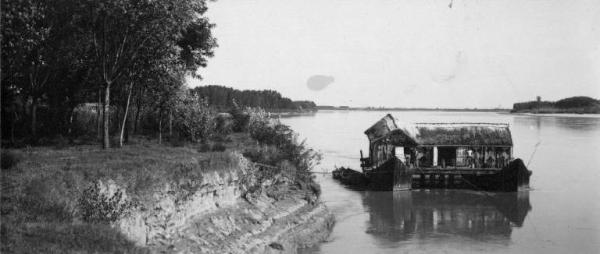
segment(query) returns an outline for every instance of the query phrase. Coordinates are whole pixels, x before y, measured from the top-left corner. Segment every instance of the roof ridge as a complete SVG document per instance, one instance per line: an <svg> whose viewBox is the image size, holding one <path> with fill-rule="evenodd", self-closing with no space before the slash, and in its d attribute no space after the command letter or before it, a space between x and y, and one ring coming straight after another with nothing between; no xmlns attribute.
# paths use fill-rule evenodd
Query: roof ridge
<svg viewBox="0 0 600 254"><path fill-rule="evenodd" d="M412 124L419 125L490 125L505 126L509 126L509 124L507 123L497 123L479 122L417 122Z"/></svg>

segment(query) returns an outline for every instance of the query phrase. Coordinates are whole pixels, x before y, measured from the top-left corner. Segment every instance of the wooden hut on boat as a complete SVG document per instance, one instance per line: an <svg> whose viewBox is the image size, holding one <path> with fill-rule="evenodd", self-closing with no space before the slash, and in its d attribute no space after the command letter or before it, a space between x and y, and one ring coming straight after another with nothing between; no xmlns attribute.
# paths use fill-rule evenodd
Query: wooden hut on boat
<svg viewBox="0 0 600 254"><path fill-rule="evenodd" d="M368 157L364 158L361 150L361 165L363 173L369 181L369 185L372 189L391 190L403 190L420 187L469 188L496 191L514 191L528 187L531 171L527 170L521 159L513 159L513 144L510 130L508 124L486 123L418 123L407 125L399 125L397 119L388 114L364 132L369 140L369 152Z"/></svg>

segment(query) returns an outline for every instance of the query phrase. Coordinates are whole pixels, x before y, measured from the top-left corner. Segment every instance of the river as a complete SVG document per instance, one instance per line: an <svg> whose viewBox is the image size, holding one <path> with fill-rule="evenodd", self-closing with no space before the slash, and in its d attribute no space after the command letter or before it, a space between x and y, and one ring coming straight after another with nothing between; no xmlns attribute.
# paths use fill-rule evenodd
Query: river
<svg viewBox="0 0 600 254"><path fill-rule="evenodd" d="M330 174L316 174L322 189L322 199L336 216L336 223L328 241L312 248L300 250L301 253L549 253L600 253L600 115L514 115L501 113L483 112L395 111L390 113L403 122L478 122L509 123L514 143L514 156L523 159L533 172L530 184L532 190L516 193L487 193L465 190L416 190L404 192L382 192L350 190L332 179ZM323 153L323 161L314 171L329 172L336 166L346 166L360 171L359 163L360 151L368 152L368 141L363 132L388 112L376 111L320 111L316 114L283 118L282 122L292 127L310 146Z"/></svg>

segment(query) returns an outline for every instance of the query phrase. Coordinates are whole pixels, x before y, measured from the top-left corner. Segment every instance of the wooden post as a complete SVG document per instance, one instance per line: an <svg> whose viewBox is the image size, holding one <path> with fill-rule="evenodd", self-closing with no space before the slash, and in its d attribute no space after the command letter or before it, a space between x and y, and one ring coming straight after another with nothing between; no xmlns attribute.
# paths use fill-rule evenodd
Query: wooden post
<svg viewBox="0 0 600 254"><path fill-rule="evenodd" d="M433 167L439 166L438 165L438 150L437 146L434 146L433 149Z"/></svg>

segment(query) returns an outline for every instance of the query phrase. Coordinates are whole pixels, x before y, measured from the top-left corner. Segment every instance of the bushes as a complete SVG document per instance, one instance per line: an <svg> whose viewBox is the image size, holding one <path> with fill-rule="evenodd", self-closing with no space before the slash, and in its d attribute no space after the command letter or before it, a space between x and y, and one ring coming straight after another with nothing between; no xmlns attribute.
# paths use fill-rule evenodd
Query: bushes
<svg viewBox="0 0 600 254"><path fill-rule="evenodd" d="M220 113L215 116L214 121L215 119L215 132L223 136L227 136L229 134L233 131L234 124L234 120L231 114L225 113Z"/></svg>
<svg viewBox="0 0 600 254"><path fill-rule="evenodd" d="M189 138L194 143L207 138L215 132L215 126L214 113L208 105L205 99L202 98L197 95L185 92L182 96L175 108L176 117L175 120L175 126L182 136Z"/></svg>
<svg viewBox="0 0 600 254"><path fill-rule="evenodd" d="M226 147L221 143L216 143L213 145L211 150L214 151L218 152L222 152L226 150Z"/></svg>
<svg viewBox="0 0 600 254"><path fill-rule="evenodd" d="M3 149L0 155L0 159L1 169L8 170L6 169L10 169L13 167L22 160L22 157L18 154L12 151Z"/></svg>
<svg viewBox="0 0 600 254"><path fill-rule="evenodd" d="M102 181L98 181L86 189L82 194L78 203L82 218L85 222L92 223L111 223L116 221L128 213L133 206L132 202L128 200L124 190L120 189L114 182L108 181L105 185Z"/></svg>
<svg viewBox="0 0 600 254"><path fill-rule="evenodd" d="M207 143L202 143L197 150L197 151L202 153L209 152L211 149L211 145Z"/></svg>
<svg viewBox="0 0 600 254"><path fill-rule="evenodd" d="M221 143L215 143L212 145L208 143L203 143L198 147L197 151L202 153L211 152L222 152L226 150L226 146Z"/></svg>
<svg viewBox="0 0 600 254"><path fill-rule="evenodd" d="M253 162L255 162L270 165L275 165L283 159L280 150L274 146L262 145L260 146L247 148L244 152L243 155L247 158Z"/></svg>
<svg viewBox="0 0 600 254"><path fill-rule="evenodd" d="M233 122L232 130L235 132L242 132L246 130L248 126L248 123L250 119L250 115L242 110L239 106L234 99L233 103L233 107L230 112L231 116L232 116Z"/></svg>
<svg viewBox="0 0 600 254"><path fill-rule="evenodd" d="M304 141L298 141L298 136L287 126L269 118L267 113L263 110L259 109L247 109L249 118L247 130L251 137L258 141L262 146L246 150L243 154L252 161L290 169L285 171L302 189L309 190L316 194L320 194L320 189L314 181L313 176L310 171L313 167L319 163L321 158L321 154L306 146Z"/></svg>

